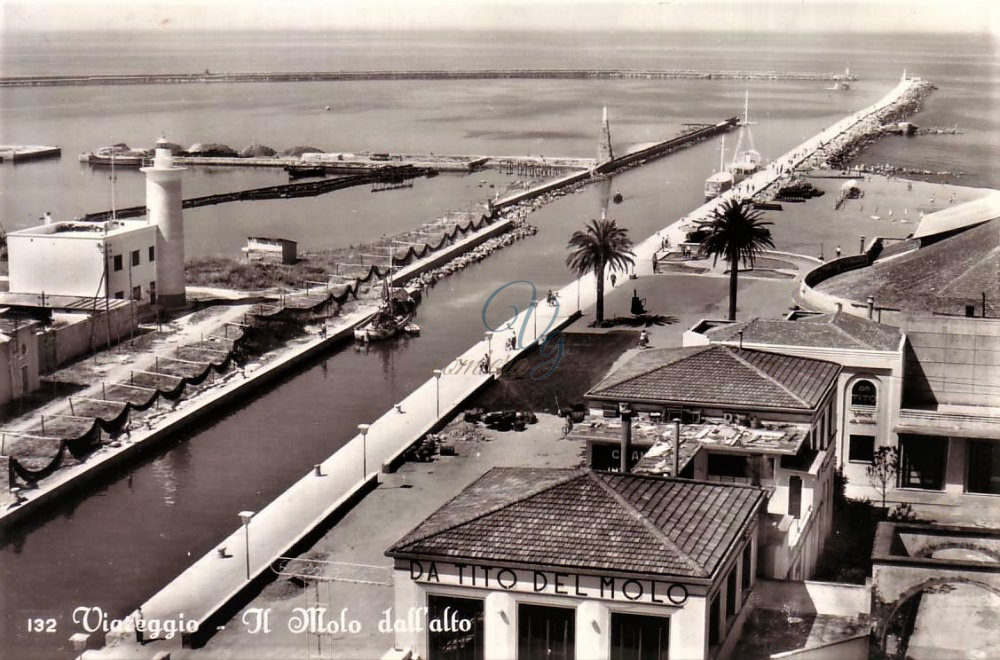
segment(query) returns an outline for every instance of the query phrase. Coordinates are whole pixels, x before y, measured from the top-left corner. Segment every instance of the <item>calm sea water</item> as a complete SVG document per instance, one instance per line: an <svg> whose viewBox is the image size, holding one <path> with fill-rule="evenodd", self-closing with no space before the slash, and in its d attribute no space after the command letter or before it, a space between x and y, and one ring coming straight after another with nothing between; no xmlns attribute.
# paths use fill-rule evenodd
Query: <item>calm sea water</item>
<svg viewBox="0 0 1000 660"><path fill-rule="evenodd" d="M866 158L940 170L948 158L966 172L965 183L1000 186L995 160L997 127L997 62L991 42L920 37L738 37L730 35L474 35L470 34L228 35L132 35L121 37L4 38L0 62L4 75L33 73L487 67L569 67L746 68L815 71L850 69L863 77L851 92L828 92L826 83L703 81L483 81L0 89L0 141L61 144L63 160L0 167L0 213L7 228L26 226L47 209L66 218L109 207L108 173L79 165L74 154L118 141L148 146L162 130L175 142L218 141L241 147L255 140L279 148L305 143L331 149L593 156L601 105L608 104L617 147L673 135L683 122L716 120L739 111L744 89L750 89L758 149L772 156L884 94L905 68L940 85L917 124L964 127L964 136L883 141ZM482 337L481 305L492 290L513 279L531 279L542 291L571 279L563 264L566 236L601 206L600 186L552 203L531 217L540 233L447 280L432 291L420 310L421 338L377 347L373 354L337 351L217 420L189 432L119 476L104 479L83 499L52 508L36 522L7 534L0 549L0 657L67 657L68 615L75 604L100 605L116 616L131 611L236 526L235 511L260 508L354 433L355 424L375 418L428 376L436 361ZM344 244L411 227L442 212L481 202L494 191L479 187L479 175L421 180L413 189L375 194L359 188L310 199L231 204L186 213L188 252L234 254L249 233L279 234L303 241L303 249ZM717 143L709 141L617 178L612 185L626 196L615 215L641 239L700 203L703 180L717 163ZM277 183L277 172L189 171L184 183L187 196ZM117 185L121 205L142 204L143 185L139 174L122 172ZM49 638L25 634L27 616L58 617L61 634ZM777 237L780 248L798 239Z"/></svg>

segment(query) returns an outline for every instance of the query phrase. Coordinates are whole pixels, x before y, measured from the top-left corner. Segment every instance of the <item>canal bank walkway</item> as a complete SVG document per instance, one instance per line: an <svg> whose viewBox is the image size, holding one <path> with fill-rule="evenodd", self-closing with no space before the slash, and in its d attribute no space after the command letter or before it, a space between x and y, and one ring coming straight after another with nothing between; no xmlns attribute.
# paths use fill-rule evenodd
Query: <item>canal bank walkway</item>
<svg viewBox="0 0 1000 660"><path fill-rule="evenodd" d="M510 325L524 329L524 348L504 352L501 337L485 337L453 361L439 381L432 377L394 408L372 423L364 435L359 434L308 474L252 518L246 528L239 528L217 545L226 552L213 552L203 557L131 615L135 619L175 621L181 618L198 621L208 635L225 620L216 617L258 576L265 575L271 565L338 509L376 481L383 465L392 463L410 446L456 411L462 403L491 381L494 375L471 373L484 355L490 355L494 371L526 351L538 350L529 343L536 340L532 326L520 319ZM912 86L905 79L879 102L839 122L784 155L773 164L744 182L744 189L751 195L774 183L789 169L794 169L835 138L847 134L878 111L895 102ZM676 244L683 241L692 220L709 213L736 192L703 206L635 246L636 276L652 274L652 261L666 235ZM558 293L560 302L550 332L559 330L596 302L596 278L587 275L563 287ZM191 635L145 646L150 656L159 651L197 640ZM85 657L135 657L134 653L116 656L111 648L107 654L89 654ZM629 287L634 280L623 277L614 288ZM550 316L542 301L542 318Z"/></svg>

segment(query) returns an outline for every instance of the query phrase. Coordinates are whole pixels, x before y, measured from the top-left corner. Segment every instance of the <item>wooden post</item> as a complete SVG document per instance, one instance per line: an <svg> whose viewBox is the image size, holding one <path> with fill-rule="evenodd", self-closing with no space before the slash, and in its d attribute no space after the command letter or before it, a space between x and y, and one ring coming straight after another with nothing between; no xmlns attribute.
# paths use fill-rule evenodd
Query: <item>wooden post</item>
<svg viewBox="0 0 1000 660"><path fill-rule="evenodd" d="M75 416L75 412L73 404L72 397L68 397L70 409L71 409L71 415Z"/></svg>
<svg viewBox="0 0 1000 660"><path fill-rule="evenodd" d="M42 414L41 416L40 414L41 422L41 433L43 437L45 434L45 423L44 414Z"/></svg>
<svg viewBox="0 0 1000 660"><path fill-rule="evenodd" d="M102 398L103 400L107 400L106 391L106 385L104 381L101 382L102 390Z"/></svg>

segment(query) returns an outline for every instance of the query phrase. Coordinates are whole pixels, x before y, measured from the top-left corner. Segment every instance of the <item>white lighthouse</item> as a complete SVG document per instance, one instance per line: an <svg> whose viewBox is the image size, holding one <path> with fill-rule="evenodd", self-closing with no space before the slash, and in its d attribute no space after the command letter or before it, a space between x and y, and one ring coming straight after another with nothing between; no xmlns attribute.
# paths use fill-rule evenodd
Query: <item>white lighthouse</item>
<svg viewBox="0 0 1000 660"><path fill-rule="evenodd" d="M160 147L162 140L157 145L152 166L140 168L146 175L146 203L149 222L158 227L155 259L156 267L155 302L164 307L177 307L185 305L185 254L182 203L182 173L186 168L174 166L170 149Z"/></svg>

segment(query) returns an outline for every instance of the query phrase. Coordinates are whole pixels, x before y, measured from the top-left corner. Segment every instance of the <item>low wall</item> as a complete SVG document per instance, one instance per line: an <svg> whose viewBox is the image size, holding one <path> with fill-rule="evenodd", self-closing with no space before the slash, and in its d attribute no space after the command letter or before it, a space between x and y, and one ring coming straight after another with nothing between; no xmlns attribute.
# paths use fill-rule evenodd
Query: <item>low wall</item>
<svg viewBox="0 0 1000 660"><path fill-rule="evenodd" d="M810 598L815 605L818 614L851 617L869 613L871 596L870 588L865 585L811 581L805 581L804 586Z"/></svg>
<svg viewBox="0 0 1000 660"><path fill-rule="evenodd" d="M105 311L98 308L95 313L63 314L59 320L69 322L53 324L41 332L40 342L42 349L41 354L40 373L45 374L50 373L71 361L96 349L106 348L128 337L136 329L140 316L137 303L132 304Z"/></svg>
<svg viewBox="0 0 1000 660"><path fill-rule="evenodd" d="M866 632L840 640L816 646L789 651L770 655L771 660L869 660L869 636Z"/></svg>

